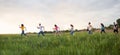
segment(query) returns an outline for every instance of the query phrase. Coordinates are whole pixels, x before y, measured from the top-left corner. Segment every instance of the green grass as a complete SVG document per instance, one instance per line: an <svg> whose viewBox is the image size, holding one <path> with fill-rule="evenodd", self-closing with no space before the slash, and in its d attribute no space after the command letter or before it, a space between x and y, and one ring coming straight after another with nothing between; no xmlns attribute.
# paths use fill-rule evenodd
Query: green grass
<svg viewBox="0 0 120 55"><path fill-rule="evenodd" d="M105 34L95 33L91 35L90 35L85 32L76 32L74 36L70 36L69 33L65 33L60 36L55 36L52 34L46 34L46 36L37 37L37 34L29 34L27 38L25 36L21 37L21 36L17 34L11 35L0 35L0 55L119 55L120 53L120 34L115 35L114 33L107 33Z"/></svg>

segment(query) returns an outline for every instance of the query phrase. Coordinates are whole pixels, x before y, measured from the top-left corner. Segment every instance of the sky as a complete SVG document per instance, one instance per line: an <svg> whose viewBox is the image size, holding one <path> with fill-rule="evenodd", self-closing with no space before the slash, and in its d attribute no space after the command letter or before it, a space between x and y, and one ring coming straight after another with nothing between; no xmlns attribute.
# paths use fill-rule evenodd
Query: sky
<svg viewBox="0 0 120 55"><path fill-rule="evenodd" d="M21 33L21 29L18 27L22 24L24 24L27 29L26 32L37 32L40 30L38 29L37 28L38 24L41 23L43 27L44 26L46 31L53 31L54 25L55 24L57 24L60 28L62 30L69 30L70 28L70 24L73 24L75 29L86 29L88 22L91 22L94 28L100 28L100 23L104 23L105 26L109 26L107 25L111 24L116 21L116 19L120 18L120 0L0 0L0 34L12 33L11 34L17 33Z"/></svg>

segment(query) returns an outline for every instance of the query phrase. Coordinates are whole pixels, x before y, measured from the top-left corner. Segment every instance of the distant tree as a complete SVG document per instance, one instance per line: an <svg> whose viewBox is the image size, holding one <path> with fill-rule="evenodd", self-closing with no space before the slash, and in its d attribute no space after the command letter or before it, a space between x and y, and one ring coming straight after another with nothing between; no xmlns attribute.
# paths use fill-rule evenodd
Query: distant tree
<svg viewBox="0 0 120 55"><path fill-rule="evenodd" d="M64 32L69 32L69 30L64 30Z"/></svg>
<svg viewBox="0 0 120 55"><path fill-rule="evenodd" d="M75 31L80 31L77 29L75 29Z"/></svg>
<svg viewBox="0 0 120 55"><path fill-rule="evenodd" d="M33 34L37 34L37 32L33 32Z"/></svg>
<svg viewBox="0 0 120 55"><path fill-rule="evenodd" d="M120 18L115 21L118 23L118 24L120 28Z"/></svg>
<svg viewBox="0 0 120 55"><path fill-rule="evenodd" d="M109 29L112 29L113 27L113 25L111 24L107 27L105 28Z"/></svg>

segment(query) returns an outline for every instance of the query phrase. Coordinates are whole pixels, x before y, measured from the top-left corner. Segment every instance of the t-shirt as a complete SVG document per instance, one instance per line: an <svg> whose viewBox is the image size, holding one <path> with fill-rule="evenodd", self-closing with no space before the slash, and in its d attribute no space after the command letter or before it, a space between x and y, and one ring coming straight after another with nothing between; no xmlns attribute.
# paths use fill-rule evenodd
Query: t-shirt
<svg viewBox="0 0 120 55"><path fill-rule="evenodd" d="M20 27L22 31L23 30L26 28L23 26Z"/></svg>
<svg viewBox="0 0 120 55"><path fill-rule="evenodd" d="M40 26L37 28L41 30L39 31L44 31L44 26Z"/></svg>
<svg viewBox="0 0 120 55"><path fill-rule="evenodd" d="M74 27L71 27L70 31L74 31Z"/></svg>
<svg viewBox="0 0 120 55"><path fill-rule="evenodd" d="M116 25L114 25L113 29L116 30L118 29L118 26Z"/></svg>
<svg viewBox="0 0 120 55"><path fill-rule="evenodd" d="M87 28L89 31L92 30L92 25L89 25Z"/></svg>
<svg viewBox="0 0 120 55"><path fill-rule="evenodd" d="M104 30L106 28L102 26L101 25L101 30Z"/></svg>
<svg viewBox="0 0 120 55"><path fill-rule="evenodd" d="M56 25L55 30L58 31L59 29L58 25L57 27Z"/></svg>

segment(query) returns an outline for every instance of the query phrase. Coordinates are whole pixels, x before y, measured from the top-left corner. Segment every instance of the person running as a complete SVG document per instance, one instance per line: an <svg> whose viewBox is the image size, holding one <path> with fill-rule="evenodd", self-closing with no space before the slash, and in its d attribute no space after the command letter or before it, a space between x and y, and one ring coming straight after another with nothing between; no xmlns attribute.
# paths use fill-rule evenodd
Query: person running
<svg viewBox="0 0 120 55"><path fill-rule="evenodd" d="M113 25L114 23L113 27L113 31L114 33L118 33L118 26L117 23L116 25L114 21Z"/></svg>
<svg viewBox="0 0 120 55"><path fill-rule="evenodd" d="M21 36L24 36L22 35L26 36L25 32L26 26L25 28L24 24L21 24L20 29L21 27L22 33L21 31Z"/></svg>
<svg viewBox="0 0 120 55"><path fill-rule="evenodd" d="M88 25L87 29L88 33L88 34L92 34L92 28L93 28L91 24L91 22L89 22Z"/></svg>
<svg viewBox="0 0 120 55"><path fill-rule="evenodd" d="M55 36L60 36L60 28L55 24L54 26Z"/></svg>
<svg viewBox="0 0 120 55"><path fill-rule="evenodd" d="M70 28L70 33L73 37L74 31L74 27L71 23L70 25L71 29Z"/></svg>
<svg viewBox="0 0 120 55"><path fill-rule="evenodd" d="M40 26L42 25L40 23L39 26L36 28L40 29L39 34L38 32L38 37L39 37L41 33L43 37L44 35L45 37L44 33L44 26Z"/></svg>
<svg viewBox="0 0 120 55"><path fill-rule="evenodd" d="M103 32L106 33L105 31L105 27L103 23L101 23L101 35Z"/></svg>

